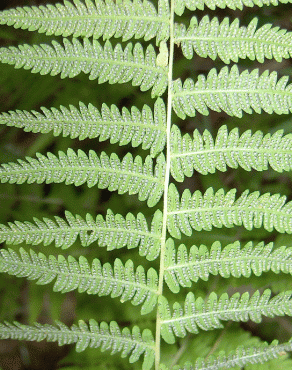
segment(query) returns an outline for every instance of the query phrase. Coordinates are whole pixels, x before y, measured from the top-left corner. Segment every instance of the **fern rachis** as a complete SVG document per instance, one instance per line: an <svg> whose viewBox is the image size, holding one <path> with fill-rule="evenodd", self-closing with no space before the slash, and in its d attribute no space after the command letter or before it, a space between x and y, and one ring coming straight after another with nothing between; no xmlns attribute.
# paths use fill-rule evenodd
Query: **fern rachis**
<svg viewBox="0 0 292 370"><path fill-rule="evenodd" d="M237 323L251 321L259 323L266 317L292 316L291 293L287 288L292 271L291 246L278 242L278 235L292 234L292 202L283 194L255 188L239 190L221 181L220 173L232 170L264 172L267 177L291 172L292 163L292 136L280 127L269 133L235 126L232 118L220 127L210 121L203 133L199 124L200 115L208 116L212 112L223 112L242 121L249 114L252 121L261 113L281 115L292 113L291 86L289 77L273 71L246 68L243 59L262 62L269 58L279 62L292 56L291 32L268 23L260 26L262 20L254 18L245 27L236 19L201 16L199 10L238 9L289 4L291 0L160 0L155 4L147 0L71 0L62 4L20 7L0 12L0 24L63 38L33 45L4 46L0 48L0 62L57 79L84 79L83 74L96 84L126 84L131 89L137 86L146 98L142 108L139 100L129 107L122 105L119 98L115 104L82 103L41 108L41 112L36 110L10 110L0 115L0 124L20 128L27 132L50 134L81 140L94 139L116 145L112 151L108 146L86 150L69 148L53 153L31 155L1 164L0 182L11 184L55 184L106 190L118 195L121 202L110 199L109 203L120 211L108 208L105 213L91 212L83 216L69 209L27 220L6 222L0 225L0 240L12 247L0 250L0 271L44 285L54 281L53 291L65 293L71 291L109 297L109 303L119 296L121 317L128 314L126 326L114 316L107 323L99 309L95 317L70 327L59 321L54 325L3 322L0 326L0 338L7 339L56 341L60 345L75 343L78 352L90 347L119 352L132 363L143 359L142 369L215 370L265 364L288 370L292 364L285 352L291 351L291 339L281 344L274 340L269 344L243 330ZM214 66L207 74L175 79L175 53L178 49L187 60L197 56L214 60ZM224 245L224 234L236 227L249 231L236 236L232 243ZM182 121L188 117L195 117L197 127L192 134L186 133ZM60 246L65 254L54 256L45 250ZM213 186L202 192L211 173L214 177ZM192 241L209 234L210 244ZM16 246L24 243L36 246L31 251ZM116 356L109 366L122 368ZM214 228L218 229L219 239L211 242ZM286 283L284 289L275 276L281 276ZM218 58L225 64L234 63L230 68L217 63ZM85 249L74 251L76 244ZM189 19L186 9L194 12ZM259 238L253 230L260 230Z"/></svg>

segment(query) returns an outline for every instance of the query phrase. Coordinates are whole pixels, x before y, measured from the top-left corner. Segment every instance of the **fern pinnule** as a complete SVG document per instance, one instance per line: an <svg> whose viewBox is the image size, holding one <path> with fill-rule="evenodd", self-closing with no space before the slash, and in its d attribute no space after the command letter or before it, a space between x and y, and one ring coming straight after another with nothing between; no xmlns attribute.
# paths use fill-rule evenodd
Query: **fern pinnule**
<svg viewBox="0 0 292 370"><path fill-rule="evenodd" d="M198 358L194 364L187 362L182 365L177 365L173 367L173 370L221 370L231 369L237 366L242 367L254 364L259 364L259 366L270 360L279 358L279 356L285 356L287 351L291 351L292 347L291 341L281 344L280 345L276 339L270 344L264 342L248 346L244 345L238 347L234 350L228 353L221 351L216 355L211 355L206 359L202 358ZM160 370L169 370L165 367L161 366Z"/></svg>
<svg viewBox="0 0 292 370"><path fill-rule="evenodd" d="M151 229L149 229L145 216L139 212L136 217L132 213L128 213L125 218L119 214L114 214L111 210L107 210L106 216L98 215L95 219L88 213L85 219L78 215L74 216L68 211L65 212L65 219L55 215L55 221L48 218L41 220L34 218L34 223L26 221L22 222L18 221L10 222L6 225L0 224L0 242L16 245L23 243L35 245L42 244L46 246L54 242L56 247L60 247L66 249L73 245L79 236L81 245L86 247L97 241L100 247L106 247L108 251L125 247L130 249L139 247L139 254L146 257L149 260L153 260L159 256L162 219L162 214L160 210L156 210L151 221Z"/></svg>
<svg viewBox="0 0 292 370"><path fill-rule="evenodd" d="M135 270L132 260L128 260L124 265L120 259L116 259L113 266L109 263L101 264L100 260L95 258L90 265L85 257L81 256L78 261L73 257L69 255L68 260L61 254L57 258L51 255L47 258L42 252L37 254L32 250L28 253L22 248L20 248L20 256L12 249L5 250L5 249L0 250L0 271L5 272L20 277L26 277L30 280L37 280L37 283L42 285L47 284L56 278L53 291L65 293L77 289L79 293L86 292L89 294L96 294L99 296L109 295L113 298L119 296L122 302L130 300L133 305L138 305L142 304L141 313L145 314L153 310L157 301L157 287L158 277L156 271L151 267L146 273L144 269L140 264Z"/></svg>
<svg viewBox="0 0 292 370"><path fill-rule="evenodd" d="M287 197L277 194L271 195L267 193L261 195L258 191L250 193L246 190L235 200L236 189L232 189L225 193L223 189L219 189L215 194L213 188L209 188L203 195L198 189L192 194L188 189L184 190L181 198L174 184L170 184L169 189L169 214L167 224L168 230L172 237L176 238L180 238L182 233L190 237L193 231L212 230L213 227L220 228L224 226L228 228L241 225L248 230L263 227L268 231L276 230L281 233L292 233L292 201L285 203Z"/></svg>
<svg viewBox="0 0 292 370"><path fill-rule="evenodd" d="M83 320L79 320L78 325L73 324L70 328L56 320L57 327L53 325L47 324L24 325L16 322L13 324L8 323L0 324L0 339L7 339L9 338L14 339L30 341L40 341L45 340L49 342L57 342L60 346L68 344L76 343L76 351L79 352L83 351L87 348L96 348L101 347L101 351L111 350L111 354L121 352L122 357L128 356L131 363L136 362L143 354L143 370L149 370L152 366L154 359L154 337L149 329L140 330L138 326L134 326L131 330L128 327L120 328L116 321L111 321L109 324L105 322L97 323L94 319L90 319L87 325Z"/></svg>
<svg viewBox="0 0 292 370"><path fill-rule="evenodd" d="M292 3L292 0L175 0L175 6L174 10L177 15L182 15L186 8L193 11L196 10L203 10L207 7L212 10L218 8L222 9L229 8L234 10L237 9L243 10L243 6L252 7L256 5L260 7L264 5L268 6L269 5L273 5L275 6L281 3L287 4L288 3Z"/></svg>
<svg viewBox="0 0 292 370"><path fill-rule="evenodd" d="M168 344L175 343L175 337L185 337L187 332L194 333L198 333L199 329L206 330L210 330L223 327L222 321L226 321L231 320L237 322L245 322L249 320L257 323L261 322L263 316L271 317L288 315L292 317L292 291L281 292L271 298L271 291L267 288L262 294L257 290L251 297L248 291L241 295L237 292L230 297L225 292L219 297L213 291L205 301L202 297L196 298L191 291L186 296L185 302L183 308L177 301L173 305L173 312L172 315L167 299L163 296L159 296L159 310L162 320L161 335Z"/></svg>
<svg viewBox="0 0 292 370"><path fill-rule="evenodd" d="M225 278L232 276L238 278L242 276L249 277L253 274L257 276L261 276L263 272L271 271L277 274L281 272L283 273L292 274L292 248L288 248L284 246L273 250L273 243L264 244L264 241L255 245L251 241L241 247L239 240L222 248L219 241L214 242L209 249L205 244L198 247L194 244L189 251L183 243L176 249L173 239L169 238L166 245L164 280L172 292L176 293L180 290L180 286L185 287L192 287L192 282L196 282L200 279L207 281L211 274L216 276L219 275Z"/></svg>
<svg viewBox="0 0 292 370"><path fill-rule="evenodd" d="M22 128L27 131L46 133L53 131L54 136L62 135L81 140L98 137L99 141L103 141L109 139L112 144L117 142L121 145L125 145L129 143L134 147L141 145L144 150L149 149L151 156L155 156L164 149L166 138L166 114L164 102L159 97L154 104L154 116L150 107L145 104L141 112L134 106L130 111L124 107L120 111L116 105L109 107L103 103L100 111L90 103L87 107L84 103L79 103L79 109L72 105L67 108L61 105L60 109L53 108L49 109L42 107L42 113L34 111L29 112L19 110L0 113L0 124Z"/></svg>
<svg viewBox="0 0 292 370"><path fill-rule="evenodd" d="M106 40L112 37L120 38L124 41L134 38L143 38L147 41L155 37L158 44L169 37L169 5L167 0L158 0L158 11L149 0L136 0L132 1L128 0L118 1L109 0L105 1L101 0L86 0L85 3L78 0L69 1L64 0L64 4L31 6L18 7L2 11L0 14L0 24L6 24L15 28L21 28L57 36L92 37L95 39L102 38Z"/></svg>
<svg viewBox="0 0 292 370"><path fill-rule="evenodd" d="M67 154L61 151L58 157L51 153L47 153L47 157L37 152L37 159L26 156L26 161L20 160L16 163L2 164L0 168L0 182L5 182L21 184L25 182L32 183L54 183L64 182L67 184L73 184L77 186L87 183L87 186L91 187L95 185L102 189L108 188L111 191L116 191L120 194L128 192L131 194L138 194L140 200L147 200L148 206L154 206L161 198L163 191L163 179L165 168L165 159L162 153L158 156L156 165L153 169L153 161L151 157L147 156L143 165L141 156L134 157L128 152L121 162L120 158L113 152L110 157L103 151L99 158L94 150L90 150L88 156L80 149L76 154L72 149L68 149Z"/></svg>
<svg viewBox="0 0 292 370"><path fill-rule="evenodd" d="M145 53L141 44L137 43L133 47L132 43L128 43L124 49L124 51L119 43L113 48L112 44L107 40L103 48L97 40L91 41L85 38L82 42L75 38L70 41L64 37L62 46L59 42L53 40L51 45L47 44L35 45L31 46L27 44L21 45L17 47L0 47L0 62L13 65L17 68L31 69L31 73L49 74L53 76L61 74L61 78L72 78L78 75L82 72L89 75L90 80L98 79L99 84L109 81L110 84L119 83L125 83L131 81L133 86L139 86L143 92L152 88L151 96L154 97L162 95L167 87L167 70L163 67L156 65L156 54L154 48L151 44L146 48Z"/></svg>
<svg viewBox="0 0 292 370"><path fill-rule="evenodd" d="M269 164L273 170L280 172L292 170L292 134L283 135L283 130L279 130L272 134L269 133L264 135L260 130L253 134L250 129L239 135L238 128L234 128L229 133L226 125L221 126L215 139L207 129L201 135L197 129L193 133L193 139L186 133L183 137L179 128L173 124L171 131L171 173L175 180L182 182L185 176L189 177L193 175L194 170L205 175L209 173L213 173L217 170L222 171L226 171L227 167L234 168L238 168L239 166L248 171L252 169L259 171L267 170Z"/></svg>
<svg viewBox="0 0 292 370"><path fill-rule="evenodd" d="M219 112L224 111L230 116L242 117L243 112L251 114L253 109L257 113L261 113L262 110L270 114L274 112L278 114L287 114L292 111L292 105L291 94L292 84L287 85L288 77L283 75L277 82L277 73L266 70L260 76L257 68L250 72L247 69L240 73L237 65L233 65L230 70L225 66L219 72L214 68L209 71L207 78L203 75L199 75L196 82L189 78L185 80L183 85L180 79L174 81L172 86L173 94L173 109L180 118L184 119L188 116L193 117L198 112L204 115L209 115L209 109Z"/></svg>
<svg viewBox="0 0 292 370"><path fill-rule="evenodd" d="M240 59L248 58L263 63L265 58L270 59L274 58L276 61L281 62L283 58L287 59L292 56L292 33L278 27L272 28L272 24L267 24L257 29L258 19L254 18L247 26L239 26L239 20L235 19L232 23L229 24L229 18L225 18L220 24L216 17L210 20L208 16L204 16L199 23L195 16L190 20L190 25L187 30L185 25L176 23L175 34L175 43L181 46L182 51L185 57L189 59L193 59L193 53L205 58L209 57L214 60L217 56L225 63L236 62Z"/></svg>

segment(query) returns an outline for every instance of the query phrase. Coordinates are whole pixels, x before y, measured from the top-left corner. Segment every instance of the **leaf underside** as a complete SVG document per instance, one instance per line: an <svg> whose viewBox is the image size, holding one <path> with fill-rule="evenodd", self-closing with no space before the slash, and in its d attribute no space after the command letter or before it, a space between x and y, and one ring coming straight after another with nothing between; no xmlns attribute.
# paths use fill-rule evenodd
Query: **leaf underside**
<svg viewBox="0 0 292 370"><path fill-rule="evenodd" d="M78 261L73 257L69 255L68 260L61 254L57 258L51 255L47 257L42 253L37 254L31 250L29 255L23 248L20 248L20 256L12 249L6 250L4 249L0 250L0 271L5 272L18 277L26 277L30 280L37 280L37 284L44 285L49 283L56 278L53 291L65 293L77 289L79 293L86 292L89 294L96 294L100 296L109 295L113 298L120 297L122 303L131 299L132 305L138 305L143 303L141 310L142 315L152 311L156 304L157 298L157 285L158 277L155 270L151 268L145 273L143 266L138 266L135 272L132 260L128 260L124 266L120 259L116 259L113 268L109 262L102 265L99 259L94 259L91 266L85 257L81 256Z"/></svg>
<svg viewBox="0 0 292 370"><path fill-rule="evenodd" d="M34 341L40 341L45 340L49 342L58 342L59 346L76 343L76 351L79 352L83 351L87 348L96 348L101 347L101 351L111 350L111 354L121 352L122 357L130 356L128 360L132 363L138 361L141 355L144 357L143 370L149 370L152 366L154 359L154 341L152 333L149 329L145 329L141 332L138 326L134 326L131 330L125 326L122 330L115 321L111 321L108 325L105 321L99 324L93 319L90 319L88 325L81 319L77 325L74 324L71 328L56 320L57 327L52 325L36 323L34 326L17 323L11 324L7 322L0 324L0 335L1 339L8 339Z"/></svg>
<svg viewBox="0 0 292 370"><path fill-rule="evenodd" d="M135 217L132 213L128 213L125 218L119 214L114 214L111 210L107 210L106 216L98 215L95 220L90 214L87 214L85 219L78 215L74 216L68 211L65 212L65 219L56 215L54 220L47 218L40 220L34 217L34 223L26 221L22 222L18 221L10 222L6 225L0 224L0 242L16 245L23 243L34 245L42 244L46 246L54 242L56 247L60 247L65 250L75 243L79 236L82 247L86 247L97 241L100 247L106 247L108 251L126 247L130 249L139 247L139 254L146 257L149 261L158 257L160 251L162 220L162 213L159 209L155 212L151 222L151 229L149 229L148 224L144 215L140 213Z"/></svg>
<svg viewBox="0 0 292 370"><path fill-rule="evenodd" d="M103 48L97 40L91 41L85 38L82 42L75 38L70 41L64 37L62 46L59 42L53 40L51 44L31 45L26 44L15 47L4 47L0 48L0 62L12 65L16 68L30 69L32 73L39 73L43 75L49 74L53 76L61 74L61 78L72 78L78 75L82 72L89 75L90 80L98 79L99 84L106 82L111 84L120 83L125 83L131 81L133 86L139 86L142 91L146 91L152 88L151 97L159 96L163 94L167 86L167 71L162 67L156 65L156 54L154 48L151 44L146 48L145 53L141 44L137 43L133 47L132 43L128 43L124 49L118 43L114 48L108 39Z"/></svg>
<svg viewBox="0 0 292 370"><path fill-rule="evenodd" d="M164 155L161 153L153 170L153 159L149 156L147 156L143 165L140 155L134 158L130 153L126 154L122 161L114 152L110 157L103 151L99 158L94 150L90 150L88 156L80 149L76 154L72 149L68 149L67 154L61 151L58 157L51 153L47 153L47 157L37 152L37 159L26 156L26 161L19 159L17 163L2 164L0 168L0 182L5 182L21 184L25 182L30 183L58 183L73 184L77 186L87 183L88 188L96 185L102 189L106 188L111 191L118 191L119 195L127 192L130 194L138 194L139 200L147 200L148 207L154 206L161 198L163 191L163 180L165 168L165 162Z"/></svg>
<svg viewBox="0 0 292 370"><path fill-rule="evenodd" d="M6 24L17 28L21 28L57 36L92 37L95 39L102 37L106 40L112 37L118 38L122 37L122 41L126 41L132 38L143 38L147 41L155 37L157 38L157 45L161 40L169 38L169 8L168 1L164 0L158 0L158 12L150 1L144 0L143 1L137 0L132 1L128 0L118 1L86 0L85 3L78 0L73 0L73 3L65 0L64 4L33 6L18 7L14 9L5 10L0 13L0 24Z"/></svg>

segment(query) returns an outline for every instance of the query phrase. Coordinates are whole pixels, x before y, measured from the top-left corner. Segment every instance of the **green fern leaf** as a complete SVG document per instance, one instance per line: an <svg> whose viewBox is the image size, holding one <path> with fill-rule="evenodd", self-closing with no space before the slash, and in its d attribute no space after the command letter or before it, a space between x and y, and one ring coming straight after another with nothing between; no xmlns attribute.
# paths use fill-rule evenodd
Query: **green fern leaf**
<svg viewBox="0 0 292 370"><path fill-rule="evenodd" d="M214 11L217 7L222 9L229 8L234 10L237 9L243 10L243 6L252 7L256 5L260 7L264 5L272 5L276 6L280 3L288 4L286 3L292 3L292 0L175 0L175 8L174 10L177 15L182 15L185 9L186 8L190 10L203 10L205 6Z"/></svg>
<svg viewBox="0 0 292 370"><path fill-rule="evenodd" d="M196 282L200 279L207 281L210 274L215 275L220 275L225 278L232 276L238 278L242 276L246 277L250 277L252 273L257 276L261 276L263 272L271 271L277 274L281 272L283 273L292 274L292 248L288 248L284 246L273 251L273 243L265 244L261 242L254 246L252 242L248 242L245 246L241 248L240 242L236 241L222 249L219 241L214 242L210 249L204 245L198 247L193 245L188 253L186 246L182 243L176 250L174 242L170 237L166 244L165 265L164 279L171 291L176 293L180 290L180 286L185 287L192 287L192 282Z"/></svg>
<svg viewBox="0 0 292 370"><path fill-rule="evenodd" d="M193 366L189 361L183 365L174 366L173 370L224 370L234 368L238 366L242 368L250 364L263 364L273 359L280 358L287 353L285 351L291 351L292 347L291 341L286 343L280 344L276 340L269 344L265 342L248 347L244 346L237 347L236 350L232 351L227 354L223 351L220 351L218 355L210 355L207 359L199 358ZM162 368L159 370L163 370L163 366Z"/></svg>
<svg viewBox="0 0 292 370"><path fill-rule="evenodd" d="M117 142L121 145L125 145L131 142L132 146L135 147L141 144L143 149L150 149L151 156L155 157L159 153L164 149L166 138L166 116L165 105L162 99L158 98L155 103L154 108L154 118L150 107L145 104L141 112L136 107L132 107L130 113L127 108L123 107L122 112L113 104L110 108L104 103L100 112L90 103L88 107L81 102L78 109L72 105L68 109L62 105L59 110L55 108L48 109L43 107L41 113L34 111L30 112L18 110L7 113L3 112L0 116L0 124L22 128L27 131L46 133L53 131L54 136L60 135L69 136L73 139L78 137L81 140L98 137L100 142L109 139L112 144Z"/></svg>
<svg viewBox="0 0 292 370"><path fill-rule="evenodd" d="M47 157L37 152L37 159L26 157L26 162L19 159L17 163L2 164L0 168L0 182L5 182L21 184L25 182L31 183L35 182L40 183L58 183L63 182L78 186L84 183L91 187L97 184L99 188L103 189L107 188L111 191L116 191L120 194L127 192L131 194L138 194L140 200L147 200L147 203L150 207L155 205L159 200L163 192L163 180L165 168L165 162L164 155L160 154L153 172L153 160L147 155L144 165L140 156L133 158L130 153L126 154L122 162L114 152L109 158L103 151L99 158L94 151L90 150L88 156L80 149L76 154L72 149L68 149L67 154L63 152L59 151L59 158L51 153L47 153Z"/></svg>
<svg viewBox="0 0 292 370"><path fill-rule="evenodd" d="M202 136L197 129L193 134L193 140L188 133L182 137L180 129L174 124L171 130L171 173L176 181L182 182L185 176L191 177L195 170L205 175L209 173L214 173L217 169L221 171L226 171L227 167L236 168L239 166L248 171L252 169L259 171L268 170L268 164L274 170L279 172L292 170L292 135L289 134L283 137L283 130L276 131L273 135L269 134L264 135L260 130L252 135L251 130L247 130L240 136L237 128L232 129L229 134L225 125L219 128L215 141L209 131L205 130Z"/></svg>
<svg viewBox="0 0 292 370"><path fill-rule="evenodd" d="M263 227L268 231L276 230L281 233L292 233L292 201L285 204L286 196L280 196L279 194L271 195L268 192L262 195L257 191L249 194L249 190L244 191L238 199L235 199L236 189L232 189L225 194L223 189L218 190L215 194L213 188L208 188L204 195L197 189L192 196L188 189L185 189L179 201L179 194L174 184L170 184L169 189L168 218L167 223L169 233L176 238L180 238L182 233L189 236L192 236L192 229L197 231L206 230L210 231L214 227L220 228L224 226L229 228L242 225L248 230Z"/></svg>
<svg viewBox="0 0 292 370"><path fill-rule="evenodd" d="M162 319L161 334L164 340L168 343L175 343L175 336L180 337L185 337L188 332L195 333L199 333L199 328L203 330L210 330L223 327L221 321L226 321L231 320L237 322L245 322L249 320L257 323L261 322L263 315L268 317L281 316L287 315L292 316L292 310L291 299L292 291L283 292L271 298L271 291L268 289L261 294L257 291L250 297L248 291L242 294L236 293L230 297L225 293L218 298L216 293L212 292L206 301L200 297L196 299L192 292L187 293L183 309L177 301L173 306L173 314L171 314L167 299L163 296L159 297L159 311Z"/></svg>
<svg viewBox="0 0 292 370"><path fill-rule="evenodd" d="M114 48L108 39L103 47L95 40L91 41L84 39L82 44L78 39L73 38L72 42L65 38L63 40L63 46L56 41L52 41L51 45L47 44L35 45L31 46L27 44L21 45L17 47L0 48L0 62L13 65L17 68L31 69L31 73L39 73L43 75L47 74L54 75L61 74L61 78L69 77L72 78L81 73L89 74L89 79L93 80L98 78L98 83L103 83L108 81L110 84L119 83L125 83L131 81L134 86L139 86L143 92L152 88L152 97L162 95L167 86L167 69L156 65L156 54L153 46L149 45L144 53L142 45L138 43L133 46L130 42L123 50L119 43Z"/></svg>
<svg viewBox="0 0 292 370"><path fill-rule="evenodd" d="M164 0L158 0L158 13L151 1L143 0L136 0L132 1L128 0L119 1L87 0L84 3L79 0L73 0L74 3L64 0L64 4L33 6L18 7L14 9L5 10L0 13L0 24L5 24L19 28L46 33L47 35L83 37L92 37L96 39L101 37L105 40L115 36L117 38L122 37L123 42L133 38L143 38L147 41L155 37L157 38L157 43L169 37L169 8L168 1Z"/></svg>
<svg viewBox="0 0 292 370"><path fill-rule="evenodd" d="M223 111L231 116L242 117L242 111L252 114L252 109L259 114L263 110L270 114L274 112L278 114L287 114L292 111L291 90L291 84L287 86L288 77L284 76L277 81L277 72L264 71L259 77L259 71L256 69L251 72L245 70L240 74L237 65L234 65L229 72L228 67L223 67L218 74L216 69L211 69L206 78L204 75L199 75L196 84L192 79L188 78L183 85L180 79L175 80L172 85L173 93L173 109L180 118L185 119L187 115L193 117L198 112L204 115L209 115L209 109L219 112Z"/></svg>
<svg viewBox="0 0 292 370"><path fill-rule="evenodd" d="M130 213L127 214L125 218L119 214L114 215L112 211L108 210L105 219L100 214L95 219L88 213L85 219L78 215L74 216L68 211L65 212L65 219L55 216L55 220L44 218L42 221L34 217L34 223L17 221L8 223L8 226L0 224L0 243L4 242L15 245L23 243L35 245L42 244L46 246L55 241L56 246L66 250L74 243L79 235L81 245L86 247L97 241L101 247L107 247L107 251L121 248L126 246L130 249L139 247L139 254L146 257L149 261L157 258L160 252L162 220L162 214L160 210L155 211L151 224L151 230L149 230L145 217L142 213L138 213L137 217Z"/></svg>
<svg viewBox="0 0 292 370"><path fill-rule="evenodd" d="M246 28L245 26L239 27L239 19L235 19L230 25L227 17L219 24L218 18L214 18L210 21L209 16L204 16L199 23L196 17L192 17L188 30L184 24L176 24L175 33L175 42L181 45L182 51L185 57L189 59L193 58L193 51L201 57L209 57L214 60L217 56L226 63L234 62L238 62L239 58L243 59L248 58L263 63L265 58L270 59L274 58L276 61L281 62L283 58L287 59L292 56L292 33L278 27L272 28L272 24L266 24L257 30L258 19L254 18Z"/></svg>
<svg viewBox="0 0 292 370"><path fill-rule="evenodd" d="M88 325L83 320L79 320L79 325L74 325L70 328L56 320L57 327L52 325L46 324L25 325L17 322L0 324L0 339L10 339L32 341L40 341L45 340L49 342L57 342L59 346L76 343L76 352L84 351L87 347L94 348L101 347L101 351L110 350L112 354L120 352L122 357L130 356L129 359L130 363L136 362L142 354L144 357L143 370L149 370L152 366L154 359L154 341L152 333L149 329L144 329L141 334L139 327L135 326L131 330L125 326L122 330L114 320L108 324L105 322L98 323L91 318Z"/></svg>
<svg viewBox="0 0 292 370"><path fill-rule="evenodd" d="M146 274L142 266L138 266L135 272L132 260L128 260L124 266L120 259L116 259L113 268L110 263L106 263L102 266L98 259L94 259L91 267L85 257L80 256L78 262L74 257L69 256L67 261L61 254L57 258L51 255L47 258L42 252L37 254L32 250L28 253L22 248L20 248L20 256L12 249L7 250L3 249L0 250L0 271L5 272L18 277L26 277L30 280L37 280L37 284L46 285L56 278L53 291L65 293L77 289L79 293L86 292L89 294L97 294L98 296L111 295L112 298L116 297L120 297L121 303L130 300L133 305L143 304L140 313L145 314L151 312L155 306L157 301L157 288L158 277L156 271L151 267Z"/></svg>

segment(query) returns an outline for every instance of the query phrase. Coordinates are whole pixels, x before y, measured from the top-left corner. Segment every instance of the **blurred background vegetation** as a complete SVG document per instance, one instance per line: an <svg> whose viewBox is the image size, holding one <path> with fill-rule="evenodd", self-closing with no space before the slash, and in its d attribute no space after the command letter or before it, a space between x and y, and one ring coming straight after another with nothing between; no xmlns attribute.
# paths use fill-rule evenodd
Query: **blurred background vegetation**
<svg viewBox="0 0 292 370"><path fill-rule="evenodd" d="M133 323L133 317L137 317L136 323L143 327L154 325L155 314L140 318L139 310L128 303L122 305L117 299L101 298L73 292L63 295L52 292L51 286L39 286L32 282L2 274L0 278L0 320L17 321L28 324L35 322L50 323L58 319L70 325L78 319L117 320L121 325ZM91 103L100 109L103 102L129 108L134 105L141 109L144 104L153 105L149 92L143 93L129 83L121 85L98 85L97 81L89 81L87 75L80 75L72 79L63 80L58 76L41 76L22 69L17 70L7 65L0 65L0 110L4 112L17 109L37 110L41 107L78 106L79 101L86 104ZM67 186L63 184L26 184L20 185L0 184L0 222L4 224L13 220L32 221L33 216L40 218L64 215L65 210L84 216L87 212L94 216L99 213L105 214L107 208L124 215L128 212L136 213L142 209L136 196L120 195L95 188ZM0 342L0 366L3 370L72 369L111 369L118 360L120 369L129 369L128 362L93 349L89 349L78 355L71 346L59 347L54 343L27 343L8 340ZM45 153L49 151L57 154L58 150L66 151L69 147L76 149L115 152L122 156L128 151L145 156L140 148L133 149L129 146L119 147L96 139L80 141L62 137L55 137L51 134L37 134L25 132L20 129L2 126L0 130L0 162L15 161L26 156L34 156L36 152ZM185 188L205 190L209 187L229 189L236 187L240 193L245 189L284 194L292 200L292 173L279 174L272 170L261 173L255 172L251 173L238 169L206 176L196 175L178 186ZM266 133L282 129L287 133L292 131L292 115L244 114L242 119L231 118L222 113L211 112L207 117L198 115L194 118L179 122L175 116L172 120L186 132L192 132L196 127L201 133L206 128L215 134L222 124L227 124L228 128L239 127L241 134L245 129L260 130ZM194 289L197 295L205 295L214 290L219 294L225 291L271 288L274 293L291 287L292 277L264 274L261 278L245 279L223 279L217 276L196 285ZM204 15L216 16L221 20L226 16L232 19L239 17L242 25L247 25L254 16L258 16L260 25L268 22L292 31L292 5L282 5L277 7L247 8L243 11L221 10L214 12L209 10L196 12L199 19ZM238 239L244 242L251 240L275 241L277 246L284 245L291 246L291 236L272 233L259 229L248 232L242 228L224 229L195 233L191 239L181 240L188 244L209 244L218 239L225 245ZM84 249L77 241L70 250L60 252L52 245L48 247L38 246L33 249L48 254L70 254L77 257L82 254L90 260L97 256L103 262L112 261L118 256L124 261L130 257L147 267L149 263L138 257L135 251L119 250L110 253L94 245ZM245 323L241 327L264 340L270 341L276 338L283 342L292 336L292 324L290 319L264 320L260 325ZM220 338L221 348L228 349L232 334L232 324L224 339L218 330L189 338L188 349L184 355L186 360L214 350L214 345ZM176 48L174 78L196 77L199 73L207 73L212 67L223 68L223 62L197 57L190 61L185 60ZM49 42L52 37L4 26L0 27L1 47L26 43L35 44ZM278 71L279 75L291 75L291 60L285 60L281 63L267 60L264 64L248 61L239 61L242 68L258 68L262 71L267 69ZM52 3L57 1L1 0L2 9L19 6ZM191 12L187 11L181 20L187 24ZM154 211L144 206L143 212L150 217ZM168 355L177 351L178 343L168 350ZM129 366L134 369L139 369L141 364ZM243 333L239 340L243 340L249 334ZM187 291L182 289L181 296Z"/></svg>

